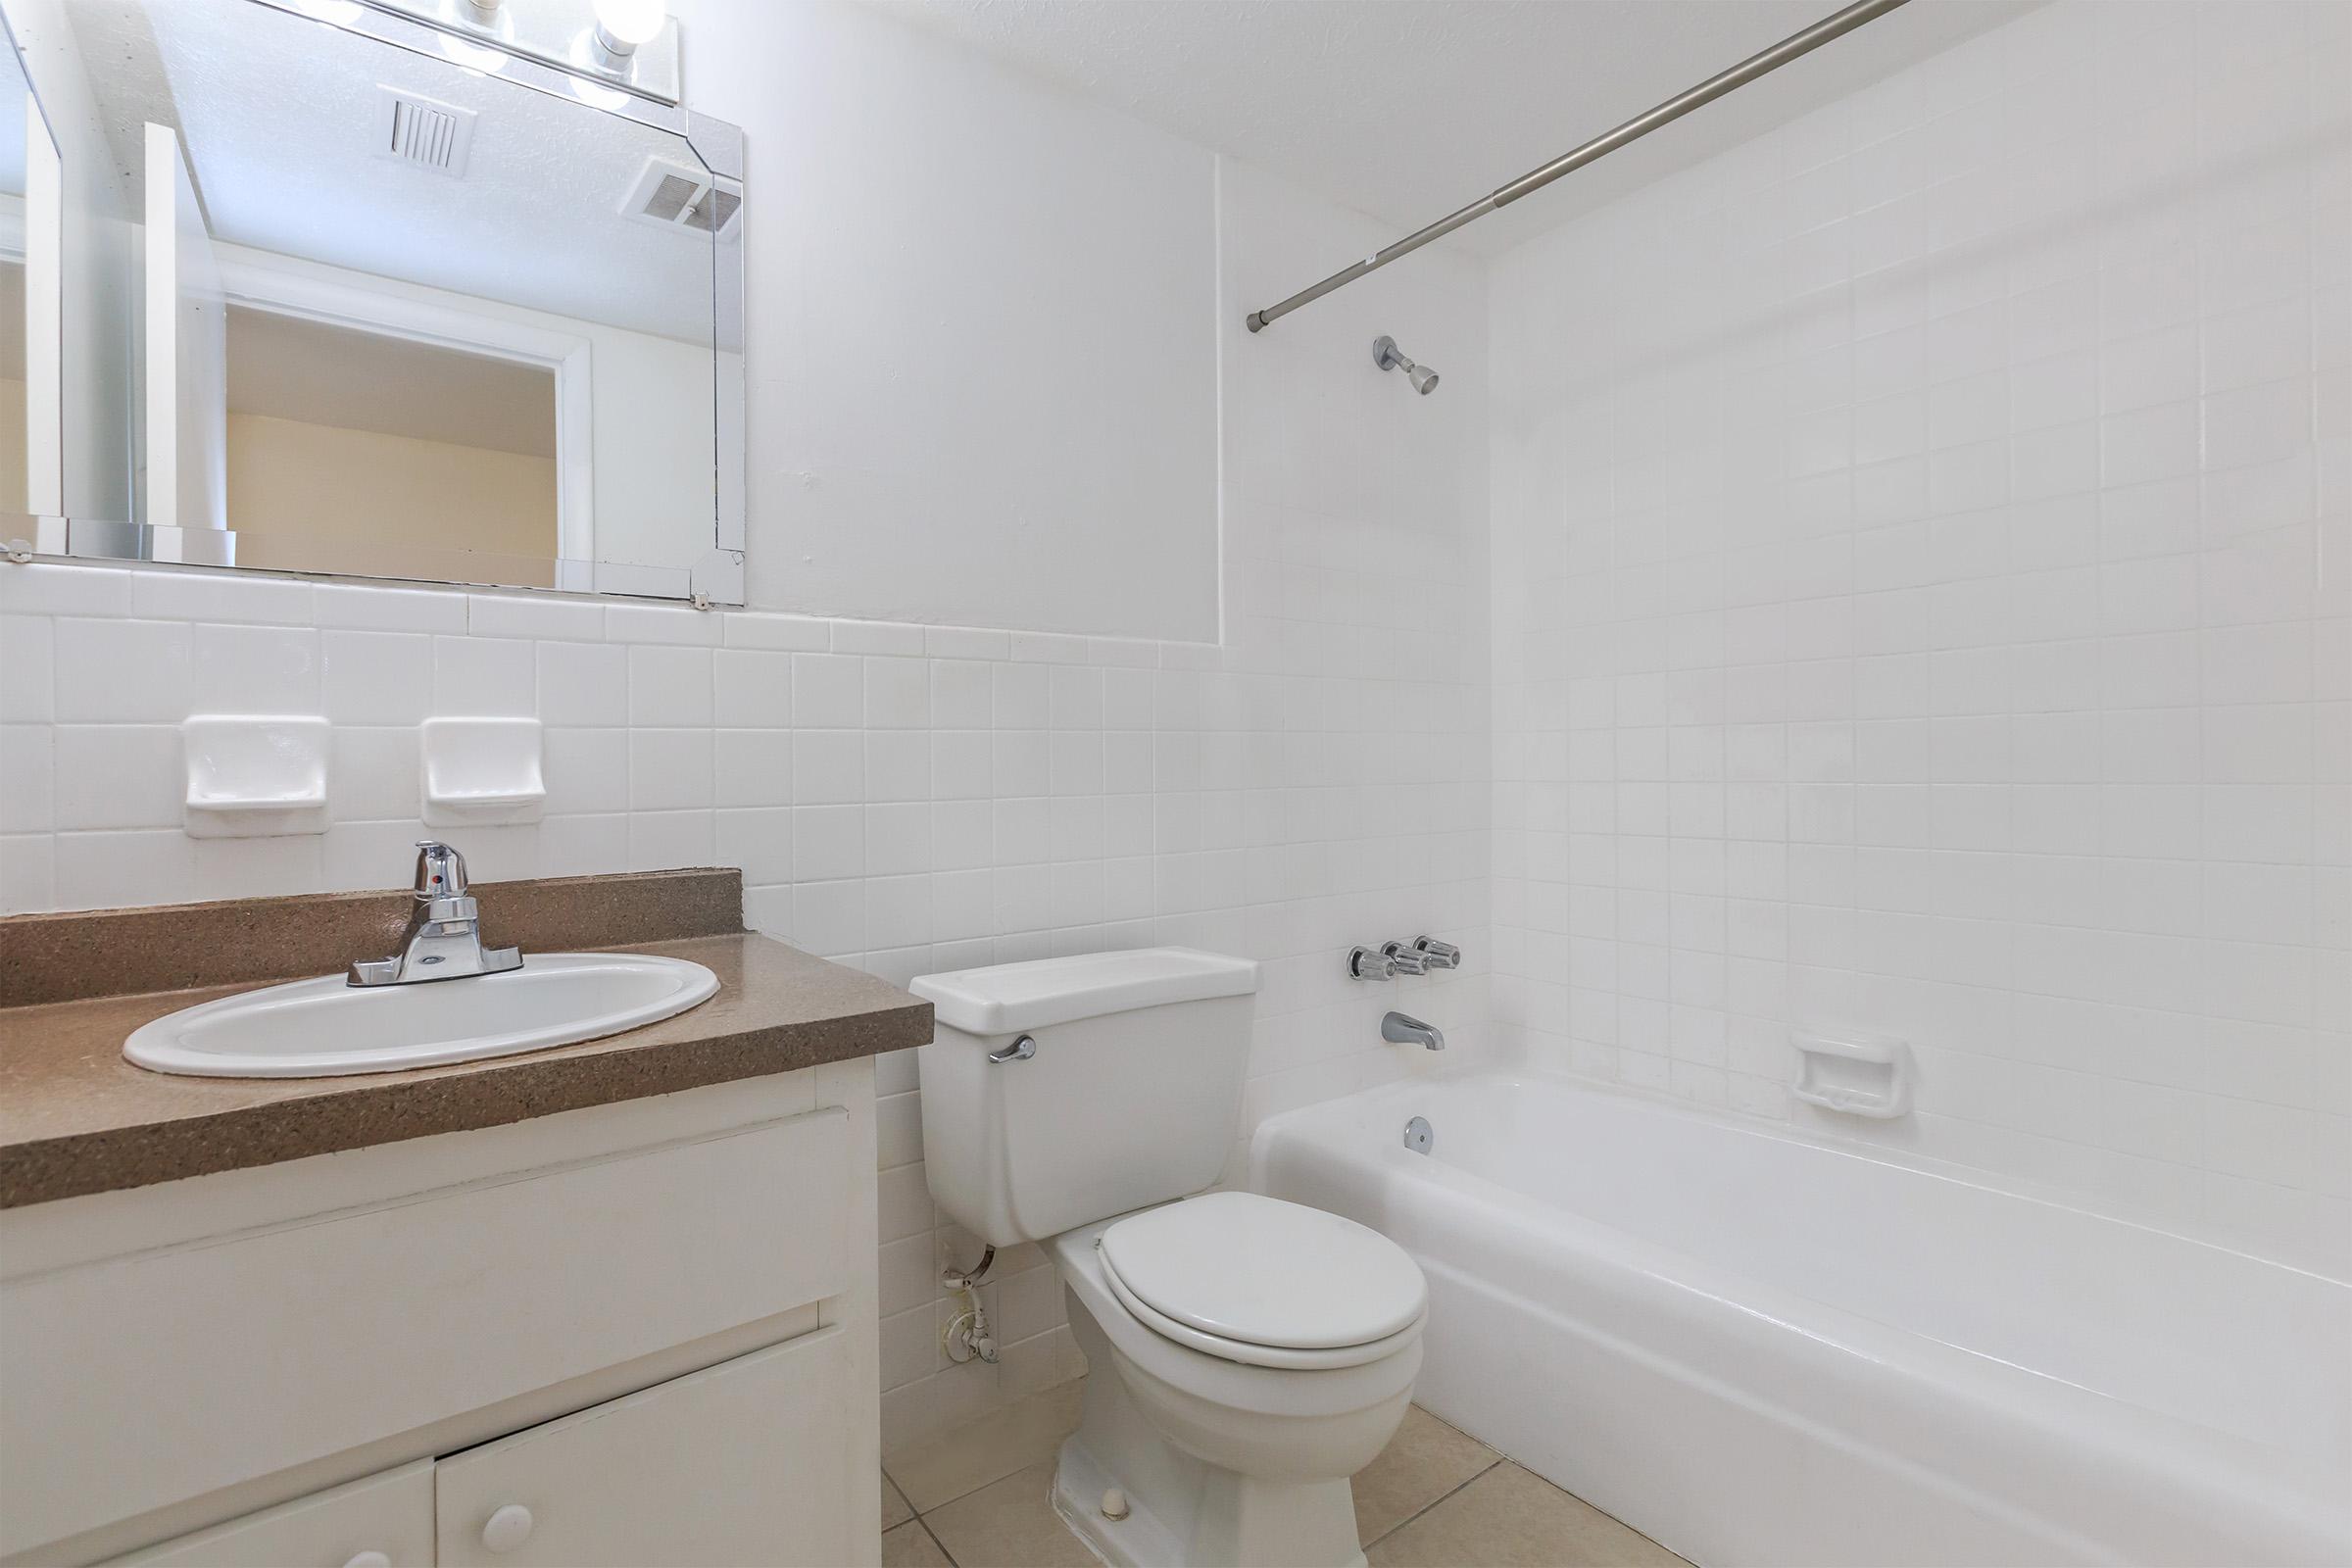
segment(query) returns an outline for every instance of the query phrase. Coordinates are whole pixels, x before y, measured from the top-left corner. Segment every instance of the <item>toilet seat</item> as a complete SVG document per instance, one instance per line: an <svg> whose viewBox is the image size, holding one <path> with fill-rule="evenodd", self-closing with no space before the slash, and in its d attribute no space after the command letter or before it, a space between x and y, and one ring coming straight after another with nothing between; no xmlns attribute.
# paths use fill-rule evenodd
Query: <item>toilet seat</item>
<svg viewBox="0 0 2352 1568"><path fill-rule="evenodd" d="M1387 1237L1343 1216L1248 1193L1211 1193L1128 1216L1104 1229L1096 1244L1105 1285L1138 1322L1177 1344L1241 1364L1298 1370L1361 1366L1394 1354L1416 1338L1427 1313L1426 1284L1411 1257Z"/></svg>

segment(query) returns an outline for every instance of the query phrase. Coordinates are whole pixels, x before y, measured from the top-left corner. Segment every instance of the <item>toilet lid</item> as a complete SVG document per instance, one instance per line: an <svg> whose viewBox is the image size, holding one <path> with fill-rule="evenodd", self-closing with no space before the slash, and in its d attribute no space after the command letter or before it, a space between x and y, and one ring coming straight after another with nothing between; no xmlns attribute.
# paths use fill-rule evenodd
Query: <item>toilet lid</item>
<svg viewBox="0 0 2352 1568"><path fill-rule="evenodd" d="M1219 1191L1117 1220L1101 1235L1100 1250L1104 1266L1142 1302L1175 1322L1207 1335L1254 1346L1307 1349L1360 1346L1396 1335L1418 1321L1426 1304L1426 1288L1419 1268L1404 1250L1381 1233L1339 1215L1248 1193Z"/></svg>

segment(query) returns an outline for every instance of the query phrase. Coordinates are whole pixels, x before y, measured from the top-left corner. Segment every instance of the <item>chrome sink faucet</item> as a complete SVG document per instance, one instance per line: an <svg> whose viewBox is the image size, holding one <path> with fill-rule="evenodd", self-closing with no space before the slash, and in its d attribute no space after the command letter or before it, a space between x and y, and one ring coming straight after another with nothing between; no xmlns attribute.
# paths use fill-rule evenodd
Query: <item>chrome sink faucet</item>
<svg viewBox="0 0 2352 1568"><path fill-rule="evenodd" d="M523 966L518 948L485 950L481 945L477 903L468 893L464 858L453 847L434 841L418 842L414 905L398 955L386 958L352 962L347 984L362 987L413 984L508 971Z"/></svg>
<svg viewBox="0 0 2352 1568"><path fill-rule="evenodd" d="M1386 1013L1382 1021L1382 1038L1388 1042L1418 1044L1433 1052L1446 1050L1446 1039L1441 1030L1402 1012L1392 1010Z"/></svg>

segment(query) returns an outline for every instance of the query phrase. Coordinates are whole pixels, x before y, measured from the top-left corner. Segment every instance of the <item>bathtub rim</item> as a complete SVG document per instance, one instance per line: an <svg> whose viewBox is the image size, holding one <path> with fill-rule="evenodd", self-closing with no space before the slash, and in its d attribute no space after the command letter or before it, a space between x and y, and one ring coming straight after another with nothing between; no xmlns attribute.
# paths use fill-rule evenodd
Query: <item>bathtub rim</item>
<svg viewBox="0 0 2352 1568"><path fill-rule="evenodd" d="M2253 1434L2182 1414L2016 1363L1774 1284L1446 1161L1417 1154L1396 1140L1360 1136L1433 1088L1479 1078L1512 1086L1539 1084L1608 1096L1716 1129L1748 1132L2015 1198L2222 1252L2345 1289L2334 1277L2048 1193L2026 1191L1990 1172L1911 1157L1886 1158L1875 1146L1855 1146L1569 1074L1466 1065L1462 1070L1378 1086L1269 1118L1250 1140L1251 1186L1268 1190L1268 1151L1277 1142L1322 1152L1339 1162L1337 1178L1376 1201L1393 1182L1423 1191L1418 1205L1462 1205L1438 1232L1397 1237L1425 1267L1479 1278L1478 1259L1493 1256L1494 1228L1532 1224L1545 1244L1562 1248L1565 1261L1549 1261L1539 1247L1535 1268L1592 1274L1603 1315L1574 1314L1607 1337L1607 1314L1648 1290L1678 1321L1686 1311L1724 1310L1785 1330L1825 1350L1881 1364L1994 1419L2021 1419L2037 1434L2078 1432L2101 1451L2125 1451L2191 1495L2212 1495L2292 1520L2308 1539L2352 1543L2352 1511L2342 1500L2341 1480L2352 1449ZM1482 1288L1528 1301L1529 1278L1505 1276ZM1424 1206L1405 1213L1405 1228L1437 1218ZM1670 1343L1660 1352L1670 1360L1682 1352Z"/></svg>
<svg viewBox="0 0 2352 1568"><path fill-rule="evenodd" d="M1805 1126L1725 1106L1700 1105L1661 1092L1556 1069L1467 1061L1439 1070L1381 1084L1279 1112L1260 1121L1248 1137L1250 1172L1255 1177L1260 1140L1272 1132L1332 1120L1344 1106L1362 1106L1479 1080L1555 1087L1635 1104L1679 1120L1853 1158L1956 1185L1992 1192L2048 1208L2085 1215L2352 1291L2352 1260L2336 1269L2251 1249L2245 1238L2157 1213L2124 1200L1892 1147L1834 1130ZM1441 1157L1432 1163L1501 1192L1527 1196Z"/></svg>

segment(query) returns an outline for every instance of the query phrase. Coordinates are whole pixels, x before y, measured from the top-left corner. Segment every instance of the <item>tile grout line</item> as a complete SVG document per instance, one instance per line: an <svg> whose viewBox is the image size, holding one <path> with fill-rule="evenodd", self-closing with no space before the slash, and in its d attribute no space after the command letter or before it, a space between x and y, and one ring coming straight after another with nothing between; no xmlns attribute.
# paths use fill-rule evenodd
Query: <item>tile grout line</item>
<svg viewBox="0 0 2352 1568"><path fill-rule="evenodd" d="M1368 1542L1362 1543L1359 1549L1368 1552L1371 1547L1388 1539L1490 1473L1499 1465L1512 1462L1496 1450L1489 1449L1496 1455L1489 1464L1396 1524L1388 1531Z"/></svg>
<svg viewBox="0 0 2352 1568"><path fill-rule="evenodd" d="M952 1568L960 1567L922 1514L916 1514L913 1521L932 1542L936 1549Z"/></svg>

